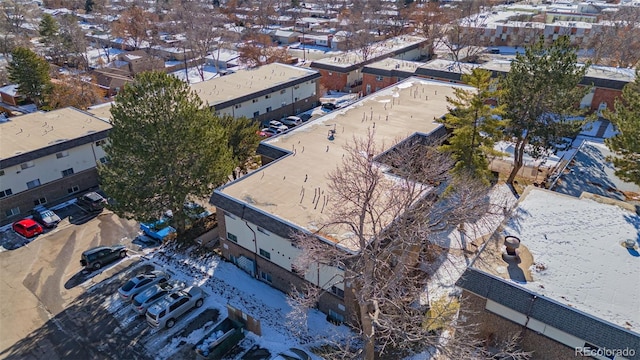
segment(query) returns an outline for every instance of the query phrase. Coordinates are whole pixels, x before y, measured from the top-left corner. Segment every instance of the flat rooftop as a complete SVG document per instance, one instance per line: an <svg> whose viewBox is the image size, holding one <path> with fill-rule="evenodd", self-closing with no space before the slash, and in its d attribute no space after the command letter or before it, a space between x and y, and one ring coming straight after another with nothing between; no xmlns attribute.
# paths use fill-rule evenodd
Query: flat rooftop
<svg viewBox="0 0 640 360"><path fill-rule="evenodd" d="M366 97L351 105L304 124L287 133L262 141L291 153L218 190L239 202L267 213L297 227L313 231L326 221L326 210L320 203L317 207L313 204L314 192L318 191L325 195L329 192L327 175L340 164L346 152L344 146L353 142L354 137L361 138L366 137L369 129L374 130L376 145L386 151L396 143L416 133L428 133L441 126L433 120L447 113L446 96L454 96L454 88L472 88L464 86L412 77ZM336 129L335 140L328 140L328 131ZM337 233L335 237L342 240L347 233ZM327 207L333 206L329 200Z"/></svg>
<svg viewBox="0 0 640 360"><path fill-rule="evenodd" d="M519 286L573 308L635 332L640 333L640 299L638 287L638 268L640 237L640 216L619 206L607 204L588 199L582 199L541 189L530 187L523 195L501 234L492 238L474 262L473 267L510 281L515 286ZM505 235L517 236L521 241L519 249L520 261L505 261L502 256L505 248L503 241ZM627 249L621 243L628 239L634 240L636 249Z"/></svg>
<svg viewBox="0 0 640 360"><path fill-rule="evenodd" d="M470 74L474 68L479 67L479 65L477 64L462 62L458 62L450 60L442 59L434 59L420 66L420 68L455 73Z"/></svg>
<svg viewBox="0 0 640 360"><path fill-rule="evenodd" d="M379 69L384 70L398 70L402 71L413 72L419 67L420 67L426 63L420 62L404 60L392 58L388 58L366 65L367 68Z"/></svg>
<svg viewBox="0 0 640 360"><path fill-rule="evenodd" d="M368 57L368 59L372 59L418 44L425 42L427 39L422 37L409 35L401 35L403 36L394 37L371 45L371 52ZM340 67L347 68L360 63L364 61L362 55L357 51L350 51L325 58L313 61L314 64L330 65L336 67Z"/></svg>
<svg viewBox="0 0 640 360"><path fill-rule="evenodd" d="M30 152L47 146L81 137L105 130L111 129L111 125L107 122L95 117L90 114L70 107L46 112L37 112L11 118L7 121L0 123L0 159L6 159L24 153Z"/></svg>
<svg viewBox="0 0 640 360"><path fill-rule="evenodd" d="M587 77L627 82L633 82L635 79L635 70L630 68L620 68L595 65L590 66L585 75ZM497 71L506 73L510 71L511 60L515 58L513 55L512 59L498 60L492 60L481 65L480 67L489 70Z"/></svg>
<svg viewBox="0 0 640 360"><path fill-rule="evenodd" d="M203 101L207 102L211 106L270 89L270 88L306 77L318 73L314 70L277 63L270 64L250 69L239 70L232 74L214 78L210 80L192 84L191 87L200 97Z"/></svg>

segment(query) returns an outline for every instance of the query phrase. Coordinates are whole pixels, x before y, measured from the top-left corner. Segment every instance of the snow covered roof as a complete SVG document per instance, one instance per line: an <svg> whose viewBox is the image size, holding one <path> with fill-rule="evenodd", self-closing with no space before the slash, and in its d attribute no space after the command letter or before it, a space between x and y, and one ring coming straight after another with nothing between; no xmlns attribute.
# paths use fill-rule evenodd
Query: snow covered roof
<svg viewBox="0 0 640 360"><path fill-rule="evenodd" d="M615 169L611 163L605 159L613 154L606 145L600 142L590 141L584 141L573 158L566 171L562 173L559 179L552 188L555 191L572 196L579 197L584 191L622 201L635 201L640 206L640 187L636 184L624 181L615 175Z"/></svg>
<svg viewBox="0 0 640 360"><path fill-rule="evenodd" d="M532 187L525 191L500 236L496 236L488 243L471 267L504 279L514 287L523 288L539 296L548 298L565 306L640 334L640 298L637 285L640 254L640 215L622 207L585 198L578 198ZM518 249L519 259L505 261L503 257L505 235L517 236L521 241ZM629 249L622 244L626 239L635 244L635 248Z"/></svg>
<svg viewBox="0 0 640 360"><path fill-rule="evenodd" d="M11 84L3 87L0 87L0 92L13 97L17 96L18 86L17 84Z"/></svg>

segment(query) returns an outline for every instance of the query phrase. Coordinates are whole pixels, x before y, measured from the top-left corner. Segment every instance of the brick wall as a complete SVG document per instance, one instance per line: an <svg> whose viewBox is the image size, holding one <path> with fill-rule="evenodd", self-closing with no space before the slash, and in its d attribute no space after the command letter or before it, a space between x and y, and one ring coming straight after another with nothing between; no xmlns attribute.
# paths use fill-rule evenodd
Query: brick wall
<svg viewBox="0 0 640 360"><path fill-rule="evenodd" d="M477 324L479 332L478 336L483 340L492 340L498 343L505 340L509 336L522 332L521 337L521 345L524 350L533 352L532 360L563 360L575 358L575 350L545 336L537 333L520 325L500 316L485 310L486 303L486 299L463 290L462 308L466 312L465 318L468 324Z"/></svg>
<svg viewBox="0 0 640 360"><path fill-rule="evenodd" d="M596 88L594 94L593 99L591 103L591 110L598 110L600 103L604 102L607 103L607 109L612 110L614 107L615 99L621 96L622 92L619 90L603 88Z"/></svg>
<svg viewBox="0 0 640 360"><path fill-rule="evenodd" d="M79 192L98 186L98 179L97 170L95 168L80 172L23 192L18 193L0 200L0 226L16 221L28 215L35 205L34 201L43 197L46 198L45 206L51 206L78 195L76 194L70 194L68 189L74 186L78 186ZM19 206L20 214L7 218L5 211Z"/></svg>
<svg viewBox="0 0 640 360"><path fill-rule="evenodd" d="M317 69L321 75L320 82L321 87L325 90L332 90L343 91L347 87L348 73L343 73L321 69Z"/></svg>
<svg viewBox="0 0 640 360"><path fill-rule="evenodd" d="M374 92L378 91L384 88L392 85L398 82L400 80L396 77L382 76L382 80L378 80L378 75L363 73L363 83L362 87L363 95L367 95ZM370 88L370 92L366 91Z"/></svg>

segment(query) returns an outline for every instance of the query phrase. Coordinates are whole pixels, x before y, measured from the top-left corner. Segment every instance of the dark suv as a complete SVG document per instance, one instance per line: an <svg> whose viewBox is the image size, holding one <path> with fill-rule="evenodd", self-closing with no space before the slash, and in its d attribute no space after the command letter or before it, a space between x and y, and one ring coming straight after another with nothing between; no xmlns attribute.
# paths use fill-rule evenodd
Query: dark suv
<svg viewBox="0 0 640 360"><path fill-rule="evenodd" d="M115 245L113 246L102 246L93 248L83 252L80 262L82 266L88 269L98 270L104 265L112 262L116 260L127 256L127 250L125 246L121 245Z"/></svg>
<svg viewBox="0 0 640 360"><path fill-rule="evenodd" d="M91 212L99 212L106 206L107 200L99 194L95 192L90 192L80 196L77 200L77 205Z"/></svg>

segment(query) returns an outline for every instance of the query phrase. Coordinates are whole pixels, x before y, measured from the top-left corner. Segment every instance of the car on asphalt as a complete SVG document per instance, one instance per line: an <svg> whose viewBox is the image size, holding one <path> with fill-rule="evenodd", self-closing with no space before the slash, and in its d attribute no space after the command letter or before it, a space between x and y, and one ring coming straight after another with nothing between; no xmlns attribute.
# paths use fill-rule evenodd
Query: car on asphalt
<svg viewBox="0 0 640 360"><path fill-rule="evenodd" d="M281 120L282 123L288 127L291 128L301 124L303 122L301 118L297 116L289 116Z"/></svg>
<svg viewBox="0 0 640 360"><path fill-rule="evenodd" d="M324 103L320 106L325 110L332 111L338 108L336 104L332 103Z"/></svg>
<svg viewBox="0 0 640 360"><path fill-rule="evenodd" d="M202 306L204 299L204 293L199 287L191 286L181 290L170 293L149 307L146 313L146 319L149 325L153 327L161 327L172 328L175 324L176 320L182 315L193 308Z"/></svg>
<svg viewBox="0 0 640 360"><path fill-rule="evenodd" d="M264 128L258 131L258 135L262 137L270 137L276 135L277 133L276 131L270 128Z"/></svg>
<svg viewBox="0 0 640 360"><path fill-rule="evenodd" d="M149 273L138 275L128 281L121 287L118 290L119 295L122 300L130 301L141 292L154 285L168 282L171 277L169 274L161 271L153 271Z"/></svg>
<svg viewBox="0 0 640 360"><path fill-rule="evenodd" d="M300 349L296 348L291 348L286 351L282 352L278 354L273 358L270 360L311 360L311 357L304 351Z"/></svg>
<svg viewBox="0 0 640 360"><path fill-rule="evenodd" d="M134 309L137 313L141 315L145 315L146 311L150 306L164 297L168 294L173 291L178 290L183 286L179 284L174 282L161 282L163 283L158 283L148 288L141 292L133 298L132 305Z"/></svg>
<svg viewBox="0 0 640 360"><path fill-rule="evenodd" d="M271 120L269 123L269 128L274 130L278 134L287 131L289 128L281 122L276 120Z"/></svg>
<svg viewBox="0 0 640 360"><path fill-rule="evenodd" d="M86 210L90 212L97 212L101 211L107 205L107 200L102 196L96 192L90 192L80 196L77 200L77 205Z"/></svg>
<svg viewBox="0 0 640 360"><path fill-rule="evenodd" d="M32 219L27 218L14 222L12 225L12 229L17 233L27 238L31 238L43 233L43 228L37 222Z"/></svg>
<svg viewBox="0 0 640 360"><path fill-rule="evenodd" d="M115 245L113 246L101 246L90 249L82 253L80 262L83 267L88 270L98 270L104 265L110 263L127 256L127 248L123 245Z"/></svg>
<svg viewBox="0 0 640 360"><path fill-rule="evenodd" d="M61 220L59 216L53 211L42 206L36 206L32 211L32 215L33 219L47 228L51 228L56 227Z"/></svg>

